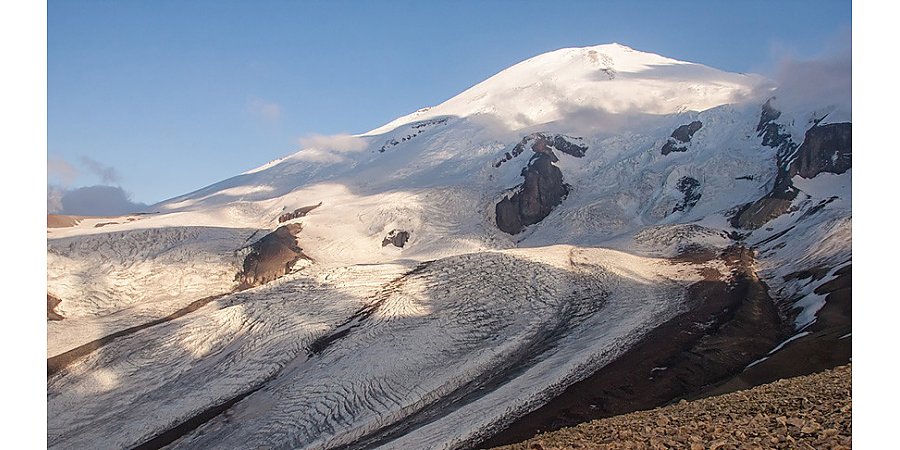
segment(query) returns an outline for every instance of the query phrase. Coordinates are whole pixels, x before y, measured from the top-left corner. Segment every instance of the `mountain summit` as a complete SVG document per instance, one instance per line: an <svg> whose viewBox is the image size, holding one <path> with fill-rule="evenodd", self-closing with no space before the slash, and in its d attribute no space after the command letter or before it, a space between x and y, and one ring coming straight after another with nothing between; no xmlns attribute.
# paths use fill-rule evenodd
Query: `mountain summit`
<svg viewBox="0 0 900 450"><path fill-rule="evenodd" d="M660 115L703 110L748 99L769 83L762 76L728 73L698 64L680 61L650 53L641 52L619 44L609 44L589 47L560 49L531 58L508 68L439 105L421 110L393 121L366 134L380 134L410 122L444 116L472 118L482 116L512 130L568 119L572 115L592 111L614 114L647 114Z"/></svg>

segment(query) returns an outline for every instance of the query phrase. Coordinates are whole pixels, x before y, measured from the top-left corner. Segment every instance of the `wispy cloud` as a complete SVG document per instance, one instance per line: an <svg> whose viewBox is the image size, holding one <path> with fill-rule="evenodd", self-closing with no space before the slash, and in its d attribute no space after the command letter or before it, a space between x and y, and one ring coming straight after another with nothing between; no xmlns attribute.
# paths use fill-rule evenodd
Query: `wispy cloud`
<svg viewBox="0 0 900 450"><path fill-rule="evenodd" d="M324 135L316 134L311 134L299 139L299 143L302 150L296 156L298 159L315 162L331 163L340 162L346 160L345 154L358 152L366 149L368 144L365 139L355 136L347 134Z"/></svg>
<svg viewBox="0 0 900 450"><path fill-rule="evenodd" d="M81 164L92 174L98 177L102 183L108 184L115 183L120 183L121 177L116 169L110 166L106 165L86 156L81 156L80 159Z"/></svg>
<svg viewBox="0 0 900 450"><path fill-rule="evenodd" d="M118 184L121 180L121 176L117 169L111 166L102 163L88 156L80 156L78 160L80 168L77 167L64 158L57 156L49 156L47 164L48 176L52 181L66 186L70 185L78 178L83 175L94 175L102 184Z"/></svg>
<svg viewBox="0 0 900 450"><path fill-rule="evenodd" d="M79 176L80 172L78 169L63 158L54 156L49 156L47 163L48 177L57 181L65 185L69 185Z"/></svg>
<svg viewBox="0 0 900 450"><path fill-rule="evenodd" d="M316 148L322 150L326 150L338 153L347 153L360 151L366 148L367 144L365 140L359 137L347 134L322 135L318 134L311 134L299 139L300 147L309 148Z"/></svg>
<svg viewBox="0 0 900 450"><path fill-rule="evenodd" d="M256 97L252 97L247 101L246 108L247 112L256 117L272 122L279 120L281 116L282 110L281 106L277 103L269 101Z"/></svg>
<svg viewBox="0 0 900 450"><path fill-rule="evenodd" d="M789 109L826 106L831 105L845 108L849 111L851 106L852 90L852 64L851 35L848 29L824 41L828 42L828 50L817 57L809 58L800 58L785 52L778 59L773 76L779 87L775 90L776 104L783 109Z"/></svg>

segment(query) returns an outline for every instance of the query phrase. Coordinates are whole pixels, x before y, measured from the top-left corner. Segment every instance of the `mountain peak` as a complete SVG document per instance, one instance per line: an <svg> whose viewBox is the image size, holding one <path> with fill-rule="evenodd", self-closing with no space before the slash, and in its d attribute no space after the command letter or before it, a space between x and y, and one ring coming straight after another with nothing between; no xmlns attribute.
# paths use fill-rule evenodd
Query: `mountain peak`
<svg viewBox="0 0 900 450"><path fill-rule="evenodd" d="M653 114L669 114L691 110L700 111L750 97L766 80L762 76L724 72L704 65L681 61L656 54L639 51L618 42L593 46L565 48L541 54L511 66L439 105L407 115L365 134L380 134L410 122L444 116L463 117L483 116L512 130L566 119L570 114L587 110L613 114L630 113Z"/></svg>

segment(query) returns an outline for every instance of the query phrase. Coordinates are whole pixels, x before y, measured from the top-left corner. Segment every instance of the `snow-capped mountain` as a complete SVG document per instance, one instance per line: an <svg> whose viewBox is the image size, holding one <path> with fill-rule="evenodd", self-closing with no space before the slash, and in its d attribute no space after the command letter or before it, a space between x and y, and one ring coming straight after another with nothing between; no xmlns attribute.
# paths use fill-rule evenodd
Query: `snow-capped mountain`
<svg viewBox="0 0 900 450"><path fill-rule="evenodd" d="M680 348L654 348L652 378L689 379L677 385L647 387L667 401L739 375L751 380L762 367L771 372L808 369L784 366L781 355L809 347L831 354L849 345L851 234L851 110L843 104L779 105L779 86L761 76L730 73L613 44L553 51L516 64L437 106L422 109L361 135L317 136L296 153L199 190L152 206L154 213L111 219L83 219L72 227L48 229L48 317L63 318L48 322L48 444L53 448L246 448L463 448L478 444L584 379L626 362L636 349L680 332ZM693 363L703 367L704 379L684 377ZM680 352L707 357L702 365Z"/></svg>

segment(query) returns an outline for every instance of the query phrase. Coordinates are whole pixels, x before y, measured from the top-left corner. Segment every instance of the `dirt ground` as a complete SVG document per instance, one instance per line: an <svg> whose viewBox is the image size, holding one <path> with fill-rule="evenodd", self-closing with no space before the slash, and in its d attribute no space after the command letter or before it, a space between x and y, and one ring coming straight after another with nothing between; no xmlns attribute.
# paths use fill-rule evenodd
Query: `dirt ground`
<svg viewBox="0 0 900 450"><path fill-rule="evenodd" d="M684 400L665 407L597 420L574 427L539 435L527 441L499 448L507 450L532 449L658 449L673 448L698 450L703 449L851 449L851 364L831 370L811 375L786 379L750 389L688 402Z"/></svg>
<svg viewBox="0 0 900 450"><path fill-rule="evenodd" d="M67 215L47 214L47 228L64 228L74 226L78 224L84 217L78 216Z"/></svg>

